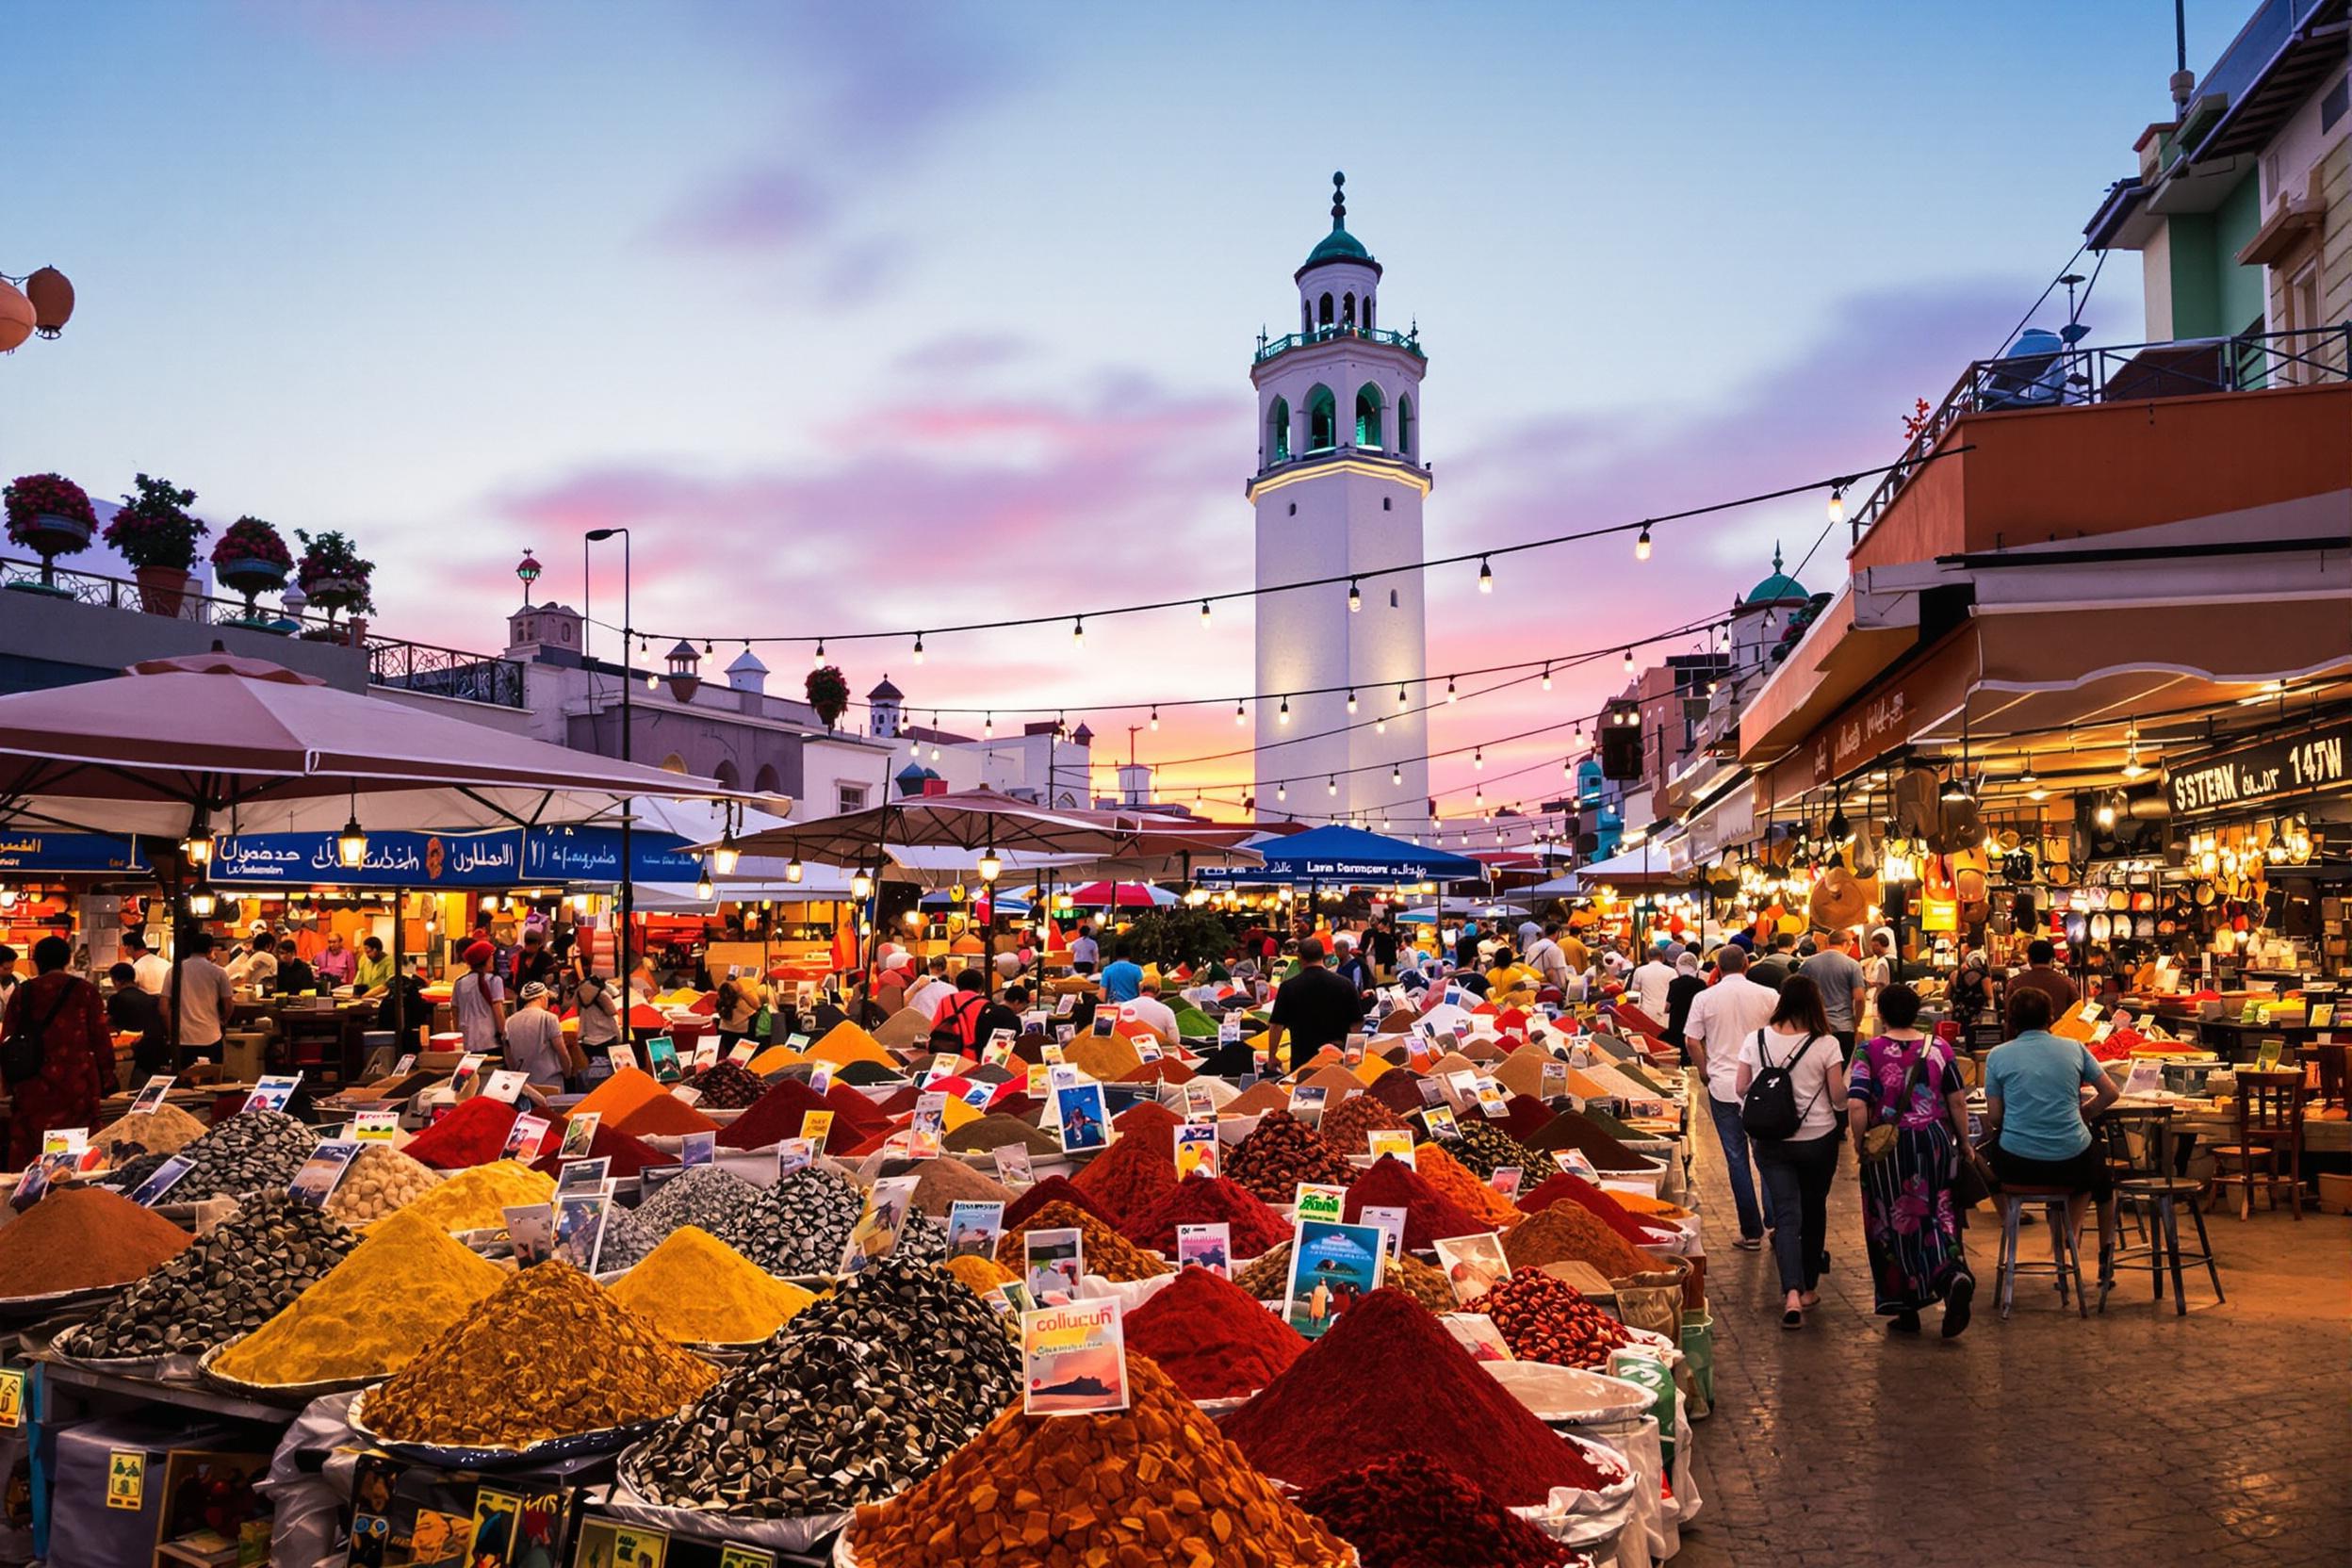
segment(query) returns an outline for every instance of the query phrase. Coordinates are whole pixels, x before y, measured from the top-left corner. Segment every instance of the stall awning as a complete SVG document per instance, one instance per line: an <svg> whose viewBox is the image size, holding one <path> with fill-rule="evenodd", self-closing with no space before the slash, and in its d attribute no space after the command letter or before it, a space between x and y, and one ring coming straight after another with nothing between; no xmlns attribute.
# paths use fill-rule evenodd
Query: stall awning
<svg viewBox="0 0 2352 1568"><path fill-rule="evenodd" d="M1267 837L1248 845L1265 858L1262 867L1203 870L1195 878L1204 885L1254 884L1390 885L1426 881L1447 882L1484 880L1486 868L1473 858L1340 825L1332 825L1283 837Z"/></svg>

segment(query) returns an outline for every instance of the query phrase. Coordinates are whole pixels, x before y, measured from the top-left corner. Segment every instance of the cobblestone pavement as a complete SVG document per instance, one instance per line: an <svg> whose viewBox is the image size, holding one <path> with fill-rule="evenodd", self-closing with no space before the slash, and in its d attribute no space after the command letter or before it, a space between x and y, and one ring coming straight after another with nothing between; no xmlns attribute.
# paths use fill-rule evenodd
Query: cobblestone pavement
<svg viewBox="0 0 2352 1568"><path fill-rule="evenodd" d="M1784 1331L1771 1256L1729 1249L1731 1206L1720 1150L1703 1128L1696 1186L1709 1221L1708 1287L1715 1326L1715 1409L1694 1434L1703 1517L1685 1531L1675 1568L1807 1568L1887 1563L1899 1568L2224 1565L2345 1568L2352 1556L2352 1218L2307 1211L2299 1225L2284 1214L2209 1218L2229 1302L2215 1307L2201 1273L2192 1275L2187 1317L2151 1303L2146 1273L2125 1275L2101 1315L2062 1311L2047 1279L2021 1279L2012 1318L1999 1319L1992 1283L1999 1236L1986 1206L1975 1211L1968 1247L1980 1282L1973 1325L1955 1342L1939 1339L1933 1311L1919 1338L1890 1335L1873 1315L1850 1150L1830 1206L1831 1275L1804 1331ZM2031 1227L2022 1242L2028 1258L2047 1256L2047 1231Z"/></svg>

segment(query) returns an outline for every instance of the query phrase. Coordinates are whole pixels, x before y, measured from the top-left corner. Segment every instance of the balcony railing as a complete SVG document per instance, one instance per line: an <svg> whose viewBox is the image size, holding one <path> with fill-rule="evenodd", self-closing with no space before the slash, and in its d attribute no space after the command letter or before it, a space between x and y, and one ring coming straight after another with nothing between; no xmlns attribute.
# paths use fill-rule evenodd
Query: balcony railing
<svg viewBox="0 0 2352 1568"><path fill-rule="evenodd" d="M1262 363L1288 351L1322 343L1345 339L1360 339L1376 344L1398 348L1420 358L1427 358L1418 342L1417 330L1402 333L1348 324L1334 324L1269 340L1261 335L1253 363Z"/></svg>
<svg viewBox="0 0 2352 1568"><path fill-rule="evenodd" d="M524 665L515 661L361 633L372 684L513 708L525 706ZM352 633L351 623L262 610L250 615L243 598L206 596L190 591L182 597L177 618L198 624L268 632L312 641L349 644ZM141 593L135 580L57 567L48 576L48 593L98 608L141 612ZM0 588L44 582L42 568L37 562L0 557Z"/></svg>
<svg viewBox="0 0 2352 1568"><path fill-rule="evenodd" d="M1971 363L1865 502L1850 514L1853 541L1858 543L1921 468L1952 425L1967 415L2272 389L2352 380L2352 322L2325 328L2024 353Z"/></svg>

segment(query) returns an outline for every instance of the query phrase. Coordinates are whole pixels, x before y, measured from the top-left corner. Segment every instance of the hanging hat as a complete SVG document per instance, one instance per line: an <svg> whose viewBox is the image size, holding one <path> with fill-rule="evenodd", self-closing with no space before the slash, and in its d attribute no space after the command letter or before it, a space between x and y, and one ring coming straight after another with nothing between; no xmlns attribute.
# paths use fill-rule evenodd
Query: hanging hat
<svg viewBox="0 0 2352 1568"><path fill-rule="evenodd" d="M1808 902L1807 916L1814 926L1839 931L1858 924L1868 917L1870 906L1877 901L1878 886L1875 878L1863 878L1840 866L1833 866L1816 881Z"/></svg>

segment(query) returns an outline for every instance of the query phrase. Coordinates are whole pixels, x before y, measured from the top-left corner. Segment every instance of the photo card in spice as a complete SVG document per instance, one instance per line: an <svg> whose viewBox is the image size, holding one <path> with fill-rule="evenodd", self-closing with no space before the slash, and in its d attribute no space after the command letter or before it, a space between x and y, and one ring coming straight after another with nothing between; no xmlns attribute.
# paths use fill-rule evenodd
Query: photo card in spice
<svg viewBox="0 0 2352 1568"><path fill-rule="evenodd" d="M993 1257L1002 1226L1004 1203L999 1200L956 1200L951 1202L947 1224L948 1235L947 1255L951 1258L964 1256Z"/></svg>
<svg viewBox="0 0 2352 1568"><path fill-rule="evenodd" d="M573 1560L573 1568L664 1568L670 1543L668 1532L646 1526L599 1518L582 1519Z"/></svg>
<svg viewBox="0 0 2352 1568"><path fill-rule="evenodd" d="M529 1268L554 1256L557 1228L557 1204L550 1202L503 1208L502 1212L517 1268Z"/></svg>
<svg viewBox="0 0 2352 1568"><path fill-rule="evenodd" d="M990 1151L991 1161L995 1168L997 1179L1006 1186L1015 1190L1025 1189L1035 1184L1030 1151L1020 1144L1008 1144Z"/></svg>
<svg viewBox="0 0 2352 1568"><path fill-rule="evenodd" d="M356 1139L327 1139L318 1144L300 1168L289 1187L290 1196L298 1201L314 1208L323 1208L363 1145Z"/></svg>
<svg viewBox="0 0 2352 1568"><path fill-rule="evenodd" d="M1212 1122L1190 1122L1178 1126L1174 1131L1174 1162L1179 1182L1196 1173L1213 1179L1219 1176L1221 1169L1221 1148L1216 1125Z"/></svg>
<svg viewBox="0 0 2352 1568"><path fill-rule="evenodd" d="M1356 1302L1379 1288L1385 1261L1385 1243L1378 1227L1309 1219L1300 1221L1296 1230L1282 1317L1304 1337L1314 1340L1329 1330Z"/></svg>
<svg viewBox="0 0 2352 1568"><path fill-rule="evenodd" d="M876 1181L868 1194L866 1205L846 1241L838 1272L845 1277L858 1275L886 1260L895 1249L908 1218L919 1176L907 1175Z"/></svg>
<svg viewBox="0 0 2352 1568"><path fill-rule="evenodd" d="M555 1254L584 1272L596 1272L612 1200L603 1191L585 1192L559 1192L555 1204L556 1216Z"/></svg>
<svg viewBox="0 0 2352 1568"><path fill-rule="evenodd" d="M1458 1302L1466 1306L1476 1301L1511 1272L1501 1235L1494 1232L1450 1238L1438 1238L1433 1242L1438 1260Z"/></svg>
<svg viewBox="0 0 2352 1568"><path fill-rule="evenodd" d="M1227 1279L1232 1278L1230 1227L1229 1221L1200 1224L1179 1224L1176 1237L1176 1261L1179 1267L1197 1266Z"/></svg>
<svg viewBox="0 0 2352 1568"><path fill-rule="evenodd" d="M1125 1410L1130 1403L1120 1305L1116 1299L1101 1298L1041 1307L1023 1313L1021 1319L1024 1387L1023 1411L1029 1415L1070 1415Z"/></svg>
<svg viewBox="0 0 2352 1568"><path fill-rule="evenodd" d="M522 1500L520 1494L484 1485L477 1492L472 1519L472 1541L467 1560L476 1563L506 1564L516 1561Z"/></svg>
<svg viewBox="0 0 2352 1568"><path fill-rule="evenodd" d="M675 1042L667 1036L654 1036L645 1042L651 1073L658 1081L666 1084L678 1081L683 1075Z"/></svg>
<svg viewBox="0 0 2352 1568"><path fill-rule="evenodd" d="M1083 1231L1073 1228L1030 1230L1023 1234L1024 1282L1031 1297L1042 1305L1064 1305L1078 1298L1082 1292L1085 1263Z"/></svg>
<svg viewBox="0 0 2352 1568"><path fill-rule="evenodd" d="M1053 1090L1059 1121L1058 1133L1064 1153L1092 1152L1109 1146L1111 1131L1104 1088L1099 1082L1088 1081L1057 1086Z"/></svg>

